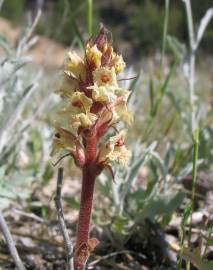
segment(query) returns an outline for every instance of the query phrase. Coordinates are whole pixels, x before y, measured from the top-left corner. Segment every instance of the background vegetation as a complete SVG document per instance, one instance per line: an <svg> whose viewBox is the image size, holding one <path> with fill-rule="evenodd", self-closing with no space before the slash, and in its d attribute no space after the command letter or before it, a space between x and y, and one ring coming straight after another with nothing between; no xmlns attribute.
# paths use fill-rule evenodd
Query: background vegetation
<svg viewBox="0 0 213 270"><path fill-rule="evenodd" d="M128 104L134 113L134 123L128 133L128 144L133 154L132 159L128 167L124 169L114 165L115 183L108 174L102 174L97 181L93 217L92 235L101 240L101 244L88 262L90 269L148 269L189 269L212 270L212 202L213 186L212 182L213 160L213 104L212 65L213 31L211 21L195 54L196 58L193 91L191 87L191 59L194 55L190 47L187 15L183 1L170 1L170 8L165 13L165 5L168 1L135 0L103 1L22 1L5 1L0 13L15 26L19 26L22 30L15 44L11 43L5 29L1 29L0 41L1 51L0 64L0 207L12 233L21 256L27 269L62 269L66 263L62 237L58 229L57 216L53 200L56 184L56 170L49 155L53 136L53 124L56 108L61 105L54 92L58 87L61 68L44 64L69 48L80 50L82 41L88 40L92 21L94 34L98 28L99 22L103 22L112 32L115 46L124 56L128 67L120 77L135 79L120 81L120 84L133 91ZM71 159L63 161L60 165L65 168L63 188L63 204L66 222L72 239L75 229L79 207L80 177ZM32 47L36 50L37 42L29 32L38 7L42 7L42 14L35 32L42 34L40 40L48 37L61 43L47 58L46 52L40 63L25 56L33 52L27 49ZM201 20L207 9L211 7L211 1L191 1L196 37ZM2 236L0 238L0 266L4 269L14 269L14 265ZM196 130L192 129L192 110L195 115L196 123ZM168 28L166 31L166 13L169 17ZM48 51L53 43L45 43ZM89 3L93 3L93 9L88 8Z"/></svg>
<svg viewBox="0 0 213 270"><path fill-rule="evenodd" d="M123 44L127 54L132 59L137 60L139 55L144 55L153 53L160 48L164 15L164 0L157 1L153 0L120 0L116 1L110 0L105 0L101 1L94 1L94 25L97 30L100 21L111 29L117 44ZM6 1L2 15L10 19L15 23L25 23L23 19L27 9L29 10L38 6L42 6L44 11L43 18L40 23L37 31L42 34L55 39L69 46L71 41L76 36L76 30L73 21L75 20L82 34L86 31L87 5L85 1L77 0L34 1L28 0L20 0L18 1ZM170 16L172 19L169 24L168 31L171 35L175 36L183 42L187 41L186 17L184 7L181 1L171 1ZM197 27L198 23L208 8L211 4L212 0L205 0L201 1L192 1L193 16ZM213 21L210 25L205 33L205 37L202 43L200 52L212 53L213 49Z"/></svg>

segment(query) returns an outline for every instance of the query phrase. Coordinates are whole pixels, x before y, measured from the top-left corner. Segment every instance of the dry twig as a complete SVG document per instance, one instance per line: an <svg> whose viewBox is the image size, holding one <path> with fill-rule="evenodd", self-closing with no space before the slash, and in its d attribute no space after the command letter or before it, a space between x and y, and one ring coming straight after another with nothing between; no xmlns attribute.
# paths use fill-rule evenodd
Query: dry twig
<svg viewBox="0 0 213 270"><path fill-rule="evenodd" d="M26 270L23 263L20 258L16 248L11 234L9 230L5 220L0 210L0 228L3 234L8 247L11 255L18 270Z"/></svg>
<svg viewBox="0 0 213 270"><path fill-rule="evenodd" d="M29 44L32 42L33 45L35 43L31 41L33 40L30 40L31 37L40 19L42 13L41 9L38 9L38 11L34 20L31 26L27 29L26 33L22 39L20 41L18 45L17 52L16 51L16 56L19 57L22 52L29 48Z"/></svg>
<svg viewBox="0 0 213 270"><path fill-rule="evenodd" d="M64 239L65 246L67 258L67 262L68 268L69 270L73 270L74 269L73 266L73 246L71 241L69 235L65 222L63 211L61 203L61 192L63 176L63 168L59 168L58 170L58 174L56 190L56 194L55 198L54 198L58 216L58 218L60 229Z"/></svg>
<svg viewBox="0 0 213 270"><path fill-rule="evenodd" d="M40 223L47 224L49 224L49 222L40 217L33 213L28 213L16 208L12 210L14 211L13 212L18 214L27 218L32 219Z"/></svg>

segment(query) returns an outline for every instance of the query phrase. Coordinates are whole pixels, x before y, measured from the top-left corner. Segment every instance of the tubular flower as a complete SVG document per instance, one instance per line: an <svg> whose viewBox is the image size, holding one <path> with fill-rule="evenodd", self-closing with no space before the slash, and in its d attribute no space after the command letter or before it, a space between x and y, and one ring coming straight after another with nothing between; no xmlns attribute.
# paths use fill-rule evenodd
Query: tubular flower
<svg viewBox="0 0 213 270"><path fill-rule="evenodd" d="M86 47L86 58L89 64L94 68L99 68L101 66L101 62L102 52L97 48L96 44L92 46L91 47L89 43L88 43Z"/></svg>
<svg viewBox="0 0 213 270"><path fill-rule="evenodd" d="M69 76L71 76L77 79L80 77L81 77L81 79L85 78L85 68L84 63L83 61L75 51L70 51L72 52L68 52L65 58L64 65L64 72Z"/></svg>
<svg viewBox="0 0 213 270"><path fill-rule="evenodd" d="M107 86L109 87L103 86L98 86L96 83L92 86L91 86L87 88L92 90L92 97L95 101L99 102L103 102L110 103L116 100L117 97L116 96L114 92L114 87L112 86Z"/></svg>
<svg viewBox="0 0 213 270"><path fill-rule="evenodd" d="M105 164L110 164L111 161L117 161L124 166L128 164L129 158L131 157L131 153L130 151L126 149L125 144L124 146L126 132L123 130L116 135L110 138L108 142L100 147L99 157L99 161L104 163Z"/></svg>
<svg viewBox="0 0 213 270"><path fill-rule="evenodd" d="M62 150L67 152L66 156L68 155L72 155L77 166L81 167L84 164L85 160L85 155L82 147L80 142L79 142L78 138L69 131L63 128L61 128L57 126L56 128L57 132L53 141L51 156L53 156L58 152Z"/></svg>
<svg viewBox="0 0 213 270"><path fill-rule="evenodd" d="M75 136L68 131L62 128L56 126L57 132L53 141L53 145L51 155L53 155L59 151L62 150L73 151L75 147L75 144L76 140Z"/></svg>
<svg viewBox="0 0 213 270"><path fill-rule="evenodd" d="M97 69L93 71L93 79L95 83L99 86L113 86L118 87L117 81L116 78L115 68L114 67L110 68L102 67L101 68L97 68Z"/></svg>
<svg viewBox="0 0 213 270"><path fill-rule="evenodd" d="M80 114L72 115L70 119L71 120L70 123L73 127L74 128L87 128L87 129L91 127L95 122L95 121L97 118L95 114L89 113L78 113Z"/></svg>
<svg viewBox="0 0 213 270"><path fill-rule="evenodd" d="M112 59L112 64L115 68L116 73L118 73L124 70L124 69L126 65L123 59L122 55L119 55L114 53Z"/></svg>
<svg viewBox="0 0 213 270"><path fill-rule="evenodd" d="M127 105L125 101L126 100L122 100L122 101L115 105L115 107L113 113L113 117L112 122L115 123L119 121L120 120L126 123L126 124L130 126L133 122L133 117L132 113L128 111Z"/></svg>
<svg viewBox="0 0 213 270"><path fill-rule="evenodd" d="M60 111L58 118L59 118L53 145L52 155L67 153L58 160L68 155L72 156L77 166L81 168L83 173L82 185L81 202L76 244L74 258L74 266L75 270L83 270L88 257L92 250L90 246L92 240L88 238L94 186L96 176L101 173L103 169L107 168L112 172L111 166L113 162L117 162L124 166L128 164L131 154L125 145L125 137L126 133L123 129L107 140L105 136L110 128L115 128L116 123L122 121L130 125L133 121L133 116L128 110L127 103L131 91L119 87L117 79L117 73L121 72L125 67L125 63L122 56L113 52L112 42L108 40L108 32L105 27L101 27L100 32L94 40L91 39L85 46L85 54L82 59L76 52L72 51L66 54L64 65L63 80L60 88L58 92L63 100L65 105L64 109Z"/></svg>
<svg viewBox="0 0 213 270"><path fill-rule="evenodd" d="M75 108L76 112L90 112L91 107L93 102L91 98L89 98L82 92L76 91L78 92L74 92L72 96L70 97L70 101L72 105L73 108Z"/></svg>
<svg viewBox="0 0 213 270"><path fill-rule="evenodd" d="M64 99L69 98L72 93L78 89L79 85L77 81L78 80L71 79L73 80L69 79L68 80L68 76L66 74L62 80L62 82L60 88L55 92L60 95L62 99Z"/></svg>

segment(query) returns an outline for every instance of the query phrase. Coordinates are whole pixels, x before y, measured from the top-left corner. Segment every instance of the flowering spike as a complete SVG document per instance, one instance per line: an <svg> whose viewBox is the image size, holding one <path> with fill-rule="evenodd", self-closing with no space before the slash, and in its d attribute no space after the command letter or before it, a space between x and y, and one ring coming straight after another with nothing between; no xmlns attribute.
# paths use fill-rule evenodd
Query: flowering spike
<svg viewBox="0 0 213 270"><path fill-rule="evenodd" d="M76 166L82 169L83 175L82 183L81 200L74 261L75 270L83 270L86 262L90 254L98 242L89 239L89 228L93 197L94 187L96 176L100 174L104 169L108 169L113 177L112 163L117 162L124 166L126 166L131 155L125 145L125 138L126 132L122 130L118 132L115 126L120 120L130 125L133 120L132 114L127 110L127 101L131 92L118 86L117 74L124 70L125 64L122 56L114 52L111 39L108 42L108 30L102 26L98 34L94 40L90 39L85 46L85 54L83 58L73 51L67 53L64 64L63 81L61 86L58 92L64 101L66 107L59 114L59 123L56 128L57 132L53 142L53 148L52 155L66 151L74 159ZM105 135L112 126L116 132L116 134L108 138Z"/></svg>

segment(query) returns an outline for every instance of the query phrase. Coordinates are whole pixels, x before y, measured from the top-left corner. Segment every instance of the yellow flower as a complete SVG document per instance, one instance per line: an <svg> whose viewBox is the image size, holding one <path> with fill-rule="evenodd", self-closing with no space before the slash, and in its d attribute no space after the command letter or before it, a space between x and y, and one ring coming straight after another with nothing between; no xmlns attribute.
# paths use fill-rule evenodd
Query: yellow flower
<svg viewBox="0 0 213 270"><path fill-rule="evenodd" d="M53 141L51 156L53 156L62 150L66 150L65 149L71 152L74 149L76 141L76 138L72 133L65 129L60 127L56 126L56 132L57 130L56 136Z"/></svg>
<svg viewBox="0 0 213 270"><path fill-rule="evenodd" d="M70 99L72 106L75 107L75 111L78 112L89 112L92 105L92 99L88 98L83 92L76 91L78 92L74 92Z"/></svg>
<svg viewBox="0 0 213 270"><path fill-rule="evenodd" d="M117 84L116 75L114 67L110 69L105 67L100 67L93 71L93 79L95 83L99 86L118 86Z"/></svg>
<svg viewBox="0 0 213 270"><path fill-rule="evenodd" d="M91 113L87 112L89 113L80 113L75 115L71 115L71 126L72 124L73 128L77 128L76 129L80 127L84 128L88 128L92 126L95 122L97 120L97 116L95 114Z"/></svg>
<svg viewBox="0 0 213 270"><path fill-rule="evenodd" d="M108 143L101 146L99 154L99 161L104 163L109 165L110 161L118 161L121 165L126 166L131 156L131 152L128 150L126 148L124 144L125 136L126 133L123 129L122 131L117 134L118 135L113 136L109 139Z"/></svg>
<svg viewBox="0 0 213 270"><path fill-rule="evenodd" d="M64 64L64 72L69 76L71 76L77 79L81 78L83 81L85 78L86 72L84 63L81 57L74 51L67 52Z"/></svg>
<svg viewBox="0 0 213 270"><path fill-rule="evenodd" d="M127 102L128 98L131 93L131 92L125 89L121 88L119 88L119 87L115 89L115 93L117 97L122 97L125 102Z"/></svg>
<svg viewBox="0 0 213 270"><path fill-rule="evenodd" d="M96 45L94 45L91 47L89 43L88 43L86 47L86 57L88 62L93 64L95 69L96 68L97 68L101 66L101 62L102 52L98 49Z"/></svg>
<svg viewBox="0 0 213 270"><path fill-rule="evenodd" d="M95 101L102 102L110 103L116 100L117 96L115 95L114 90L115 90L113 86L109 87L103 86L98 86L96 83L92 86L88 87L88 89L92 89L92 96Z"/></svg>
<svg viewBox="0 0 213 270"><path fill-rule="evenodd" d="M71 105L72 105L70 110L71 114L70 118L71 120L71 125L75 128L83 127L84 128L88 128L93 125L97 118L96 114L90 113L90 109L92 105L92 99L88 98L83 92L75 92L71 97Z"/></svg>
<svg viewBox="0 0 213 270"><path fill-rule="evenodd" d="M58 93L61 97L62 98L64 99L70 97L70 96L78 87L78 82L75 80L68 80L65 75L63 79L64 80L62 80L60 88L55 92Z"/></svg>
<svg viewBox="0 0 213 270"><path fill-rule="evenodd" d="M90 109L92 105L93 101L89 98L82 92L77 91L73 93L73 95L69 97L69 102L67 107L63 108L63 110L59 113L63 114L63 118L65 121L65 119L70 123L72 127L77 129L78 127L88 128L93 125L97 118L96 114L90 113Z"/></svg>
<svg viewBox="0 0 213 270"><path fill-rule="evenodd" d="M122 165L123 166L127 166L130 158L131 156L131 152L128 150L127 149L125 145L124 145L120 147L117 146L115 147L113 153L112 151L108 157L111 161L116 161Z"/></svg>
<svg viewBox="0 0 213 270"><path fill-rule="evenodd" d="M122 55L120 55L113 53L113 57L111 62L115 69L116 73L118 73L124 70L124 69L126 65L123 59Z"/></svg>
<svg viewBox="0 0 213 270"><path fill-rule="evenodd" d="M88 98L83 92L75 91L72 95L66 96L68 97L66 101L67 105L67 106L63 108L60 112L60 114L63 114L63 118L70 119L73 115L75 116L76 114L85 113L85 114L89 112L93 102L92 99Z"/></svg>
<svg viewBox="0 0 213 270"><path fill-rule="evenodd" d="M114 107L113 114L113 118L112 122L114 122L114 123L119 121L120 120L128 124L129 125L131 125L132 124L134 119L133 120L133 115L132 113L128 111L127 105L125 101L123 101L121 102Z"/></svg>
<svg viewBox="0 0 213 270"><path fill-rule="evenodd" d="M59 152L62 150L66 149L65 148L64 144L61 142L62 141L56 138L54 138L52 144L52 152L51 150L50 156L54 156Z"/></svg>

